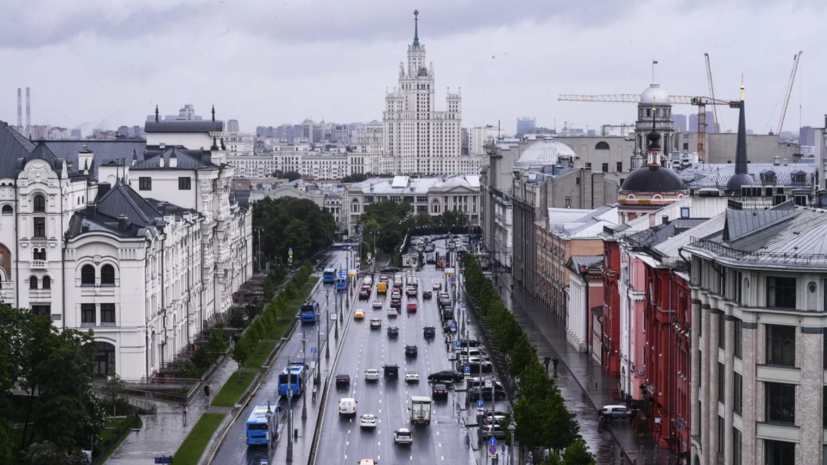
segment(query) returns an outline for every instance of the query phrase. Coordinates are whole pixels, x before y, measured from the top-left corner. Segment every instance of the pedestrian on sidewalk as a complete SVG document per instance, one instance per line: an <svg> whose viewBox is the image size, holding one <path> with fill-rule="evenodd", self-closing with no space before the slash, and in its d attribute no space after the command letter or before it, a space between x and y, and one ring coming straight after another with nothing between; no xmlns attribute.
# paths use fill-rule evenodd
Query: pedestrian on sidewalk
<svg viewBox="0 0 827 465"><path fill-rule="evenodd" d="M188 409L187 405L185 405L183 406L182 415L185 420L187 417Z"/></svg>
<svg viewBox="0 0 827 465"><path fill-rule="evenodd" d="M205 396L208 397L209 397L210 393L210 389L209 385L205 385L204 388Z"/></svg>
<svg viewBox="0 0 827 465"><path fill-rule="evenodd" d="M498 288L499 288L499 292L502 293L502 283L499 283Z"/></svg>

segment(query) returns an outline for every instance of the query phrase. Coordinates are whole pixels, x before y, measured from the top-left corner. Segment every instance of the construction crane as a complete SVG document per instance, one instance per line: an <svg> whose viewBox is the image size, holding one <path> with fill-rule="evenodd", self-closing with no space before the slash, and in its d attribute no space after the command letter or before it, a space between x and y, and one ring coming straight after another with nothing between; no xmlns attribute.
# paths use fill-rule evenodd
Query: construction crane
<svg viewBox="0 0 827 465"><path fill-rule="evenodd" d="M803 51L799 51L797 55L794 56L794 63L785 92L784 100L780 115L780 119L776 133L780 137L784 122L787 109L799 63Z"/></svg>
<svg viewBox="0 0 827 465"><path fill-rule="evenodd" d="M706 116L706 106L725 105L736 108L741 104L736 101L726 101L704 96L685 96L671 95L669 98L670 103L674 105L692 105L698 107L698 137L697 150L700 160L705 161ZM586 95L560 94L557 101L599 102L622 103L639 103L641 98L641 94Z"/></svg>
<svg viewBox="0 0 827 465"><path fill-rule="evenodd" d="M708 85L709 89L709 94L712 99L715 99L715 95L713 82L709 55L708 53L704 53L706 69ZM714 132L718 132L720 129L719 125L719 121L717 113L717 106L713 106L713 126Z"/></svg>

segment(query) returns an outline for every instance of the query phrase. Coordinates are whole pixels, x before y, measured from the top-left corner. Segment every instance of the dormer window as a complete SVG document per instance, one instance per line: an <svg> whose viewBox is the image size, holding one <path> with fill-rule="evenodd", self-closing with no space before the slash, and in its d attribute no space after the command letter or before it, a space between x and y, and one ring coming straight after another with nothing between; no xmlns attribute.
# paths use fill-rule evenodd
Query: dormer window
<svg viewBox="0 0 827 465"><path fill-rule="evenodd" d="M795 183L805 183L806 181L806 175L805 173L801 171L797 171L797 172L792 173L791 178L792 176L792 182Z"/></svg>
<svg viewBox="0 0 827 465"><path fill-rule="evenodd" d="M762 173L761 174L762 182L765 184L775 184L776 182L776 174L772 171L766 171Z"/></svg>
<svg viewBox="0 0 827 465"><path fill-rule="evenodd" d="M34 212L45 212L45 199L43 195L36 195L33 200L33 204Z"/></svg>

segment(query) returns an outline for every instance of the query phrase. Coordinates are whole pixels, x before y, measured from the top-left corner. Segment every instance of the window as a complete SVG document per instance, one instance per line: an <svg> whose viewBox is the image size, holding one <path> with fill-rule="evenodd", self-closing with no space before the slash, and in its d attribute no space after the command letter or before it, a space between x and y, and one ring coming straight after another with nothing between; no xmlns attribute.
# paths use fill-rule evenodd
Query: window
<svg viewBox="0 0 827 465"><path fill-rule="evenodd" d="M743 322L739 319L734 319L733 323L734 329L734 338L733 342L734 350L734 356L740 359L742 358L743 332Z"/></svg>
<svg viewBox="0 0 827 465"><path fill-rule="evenodd" d="M46 237L45 228L45 218L33 218L33 237Z"/></svg>
<svg viewBox="0 0 827 465"><path fill-rule="evenodd" d="M44 248L37 248L33 249L33 260L42 260L40 261L46 260L46 249Z"/></svg>
<svg viewBox="0 0 827 465"><path fill-rule="evenodd" d="M101 285L115 285L115 271L113 265L105 264L101 269Z"/></svg>
<svg viewBox="0 0 827 465"><path fill-rule="evenodd" d="M609 164L607 163L602 163L602 172L607 173L609 170Z"/></svg>
<svg viewBox="0 0 827 465"><path fill-rule="evenodd" d="M725 447L725 422L723 417L718 416L718 420L717 425L718 429L717 448L717 452L719 455L724 453Z"/></svg>
<svg viewBox="0 0 827 465"><path fill-rule="evenodd" d="M725 400L725 377L726 373L725 364L718 362L718 401L723 403Z"/></svg>
<svg viewBox="0 0 827 465"><path fill-rule="evenodd" d="M791 326L775 325L766 325L766 363L771 365L790 366L795 366L795 327Z"/></svg>
<svg viewBox="0 0 827 465"><path fill-rule="evenodd" d="M105 303L101 305L101 323L108 323L115 324L115 303Z"/></svg>
<svg viewBox="0 0 827 465"><path fill-rule="evenodd" d="M796 309L796 278L788 277L767 277L767 306L770 307Z"/></svg>
<svg viewBox="0 0 827 465"><path fill-rule="evenodd" d="M12 215L14 212L13 207L9 205L4 205L2 208L2 214L5 215Z"/></svg>
<svg viewBox="0 0 827 465"><path fill-rule="evenodd" d="M742 465L742 443L741 432L737 428L733 427L733 465Z"/></svg>
<svg viewBox="0 0 827 465"><path fill-rule="evenodd" d="M32 305L32 313L36 315L49 316L50 316L50 305Z"/></svg>
<svg viewBox="0 0 827 465"><path fill-rule="evenodd" d="M152 188L152 178L150 177L139 177L139 190L143 191L144 190L151 190Z"/></svg>
<svg viewBox="0 0 827 465"><path fill-rule="evenodd" d="M81 323L85 323L96 324L96 309L95 304L81 304Z"/></svg>
<svg viewBox="0 0 827 465"><path fill-rule="evenodd" d="M743 395L743 380L742 375L737 372L734 372L733 387L734 395L733 408L733 412L740 414L742 413Z"/></svg>
<svg viewBox="0 0 827 465"><path fill-rule="evenodd" d="M91 265L84 265L81 270L81 284L86 286L90 286L95 284L95 268Z"/></svg>
<svg viewBox="0 0 827 465"><path fill-rule="evenodd" d="M795 456L795 443L771 440L765 439L765 465L780 465L789 464Z"/></svg>
<svg viewBox="0 0 827 465"><path fill-rule="evenodd" d="M31 290L37 290L38 288L38 278L35 276L31 276L29 281L30 289Z"/></svg>
<svg viewBox="0 0 827 465"><path fill-rule="evenodd" d="M48 276L44 276L42 282L42 289L51 289L51 278Z"/></svg>
<svg viewBox="0 0 827 465"><path fill-rule="evenodd" d="M719 314L718 319L718 347L722 349L726 349L726 341L725 318L723 314Z"/></svg>
<svg viewBox="0 0 827 465"><path fill-rule="evenodd" d="M823 404L822 402L823 408L823 428L827 430L827 401L827 390L827 386L824 386L823 389Z"/></svg>
<svg viewBox="0 0 827 465"><path fill-rule="evenodd" d="M43 195L36 195L33 200L33 204L34 212L45 212L45 199Z"/></svg>
<svg viewBox="0 0 827 465"><path fill-rule="evenodd" d="M619 173L623 171L622 164L622 162L617 162L616 165L616 171Z"/></svg>
<svg viewBox="0 0 827 465"><path fill-rule="evenodd" d="M690 209L687 207L682 207L681 210L681 218L690 218Z"/></svg>
<svg viewBox="0 0 827 465"><path fill-rule="evenodd" d="M592 168L592 164L590 163L585 163L585 169L590 170Z"/></svg>
<svg viewBox="0 0 827 465"><path fill-rule="evenodd" d="M178 180L178 186L179 190L191 190L191 178L189 177L179 177Z"/></svg>
<svg viewBox="0 0 827 465"><path fill-rule="evenodd" d="M795 385L769 382L765 382L765 401L766 405L765 416L765 421L770 422L791 424L795 424Z"/></svg>

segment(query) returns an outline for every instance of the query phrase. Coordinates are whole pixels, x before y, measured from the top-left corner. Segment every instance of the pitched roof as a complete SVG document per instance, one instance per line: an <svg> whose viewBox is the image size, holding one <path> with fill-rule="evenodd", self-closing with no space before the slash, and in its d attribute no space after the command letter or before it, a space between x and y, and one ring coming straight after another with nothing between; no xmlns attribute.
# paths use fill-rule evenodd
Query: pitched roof
<svg viewBox="0 0 827 465"><path fill-rule="evenodd" d="M197 133L224 132L224 121L196 120L187 120L185 121L147 121L145 124L145 133Z"/></svg>
<svg viewBox="0 0 827 465"><path fill-rule="evenodd" d="M40 140L33 150L25 158L26 162L33 160L38 159L48 162L52 166L54 167L57 159L53 152L49 149L44 140Z"/></svg>
<svg viewBox="0 0 827 465"><path fill-rule="evenodd" d="M143 226L151 226L156 224L156 220L161 218L164 215L156 209L152 204L142 197L129 186L122 182L118 182L113 186L102 196L96 200L98 212L109 216L115 218L122 214L126 215L128 219L131 223Z"/></svg>
<svg viewBox="0 0 827 465"><path fill-rule="evenodd" d="M208 152L201 150L188 150L178 147L167 147L167 148L156 150L147 150L144 156L144 160L139 162L130 169L137 170L144 169L169 169L173 170L178 169L191 170L196 169L217 169L216 165L202 161ZM170 161L171 157L177 159L177 167L170 167ZM161 168L160 162L162 156L164 159L164 166Z"/></svg>
<svg viewBox="0 0 827 465"><path fill-rule="evenodd" d="M83 170L83 166L78 166L78 154L85 149L93 153L95 167L102 166L114 161L120 164L124 162L129 165L133 159L133 153L139 161L144 159L146 144L145 140L125 140L107 141L85 140L62 140L60 141L47 141L46 144L58 159L63 159L72 164L72 172L78 172Z"/></svg>
<svg viewBox="0 0 827 465"><path fill-rule="evenodd" d="M16 178L18 170L17 163L19 159L25 159L36 146L22 136L13 128L4 122L0 121L0 178Z"/></svg>
<svg viewBox="0 0 827 465"><path fill-rule="evenodd" d="M598 269L602 266L603 260L603 256L579 256L575 255L570 257L569 262L569 267L579 274L580 268L584 267L587 269Z"/></svg>
<svg viewBox="0 0 827 465"><path fill-rule="evenodd" d="M780 209L775 208L767 210L736 210L728 209L726 212L726 219L723 239L729 242L736 241L745 236L783 221L789 220L796 214L795 210L787 208Z"/></svg>

